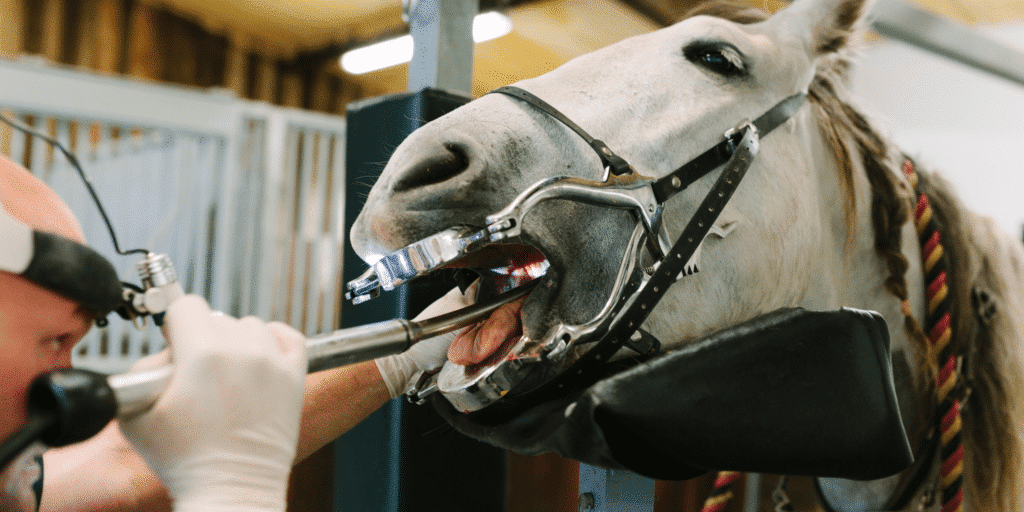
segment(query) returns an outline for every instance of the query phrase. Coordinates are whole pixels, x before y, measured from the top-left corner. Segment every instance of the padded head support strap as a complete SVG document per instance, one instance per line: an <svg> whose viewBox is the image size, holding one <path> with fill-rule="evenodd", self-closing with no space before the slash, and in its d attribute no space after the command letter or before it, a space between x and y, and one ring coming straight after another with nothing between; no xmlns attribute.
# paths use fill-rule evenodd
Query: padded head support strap
<svg viewBox="0 0 1024 512"><path fill-rule="evenodd" d="M4 208L0 207L0 264L0 270L20 275L39 285L80 303L98 318L103 318L116 309L122 300L122 286L113 265L104 257L92 249L62 236L36 231L12 217Z"/></svg>

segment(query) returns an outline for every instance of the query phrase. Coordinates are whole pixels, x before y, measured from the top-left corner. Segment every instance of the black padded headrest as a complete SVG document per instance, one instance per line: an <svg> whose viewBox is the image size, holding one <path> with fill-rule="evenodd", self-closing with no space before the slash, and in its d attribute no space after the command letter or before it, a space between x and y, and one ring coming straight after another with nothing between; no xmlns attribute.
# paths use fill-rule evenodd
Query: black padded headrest
<svg viewBox="0 0 1024 512"><path fill-rule="evenodd" d="M458 412L437 394L432 401L447 421L466 435L515 452L530 455L552 452L599 467L630 470L656 479L683 480L714 469L872 480L895 474L912 464L913 458L897 405L891 366L888 329L878 313L849 309L816 313L797 308L779 310L722 331L604 379L580 392L536 406L508 420L488 421L486 408L470 415Z"/></svg>

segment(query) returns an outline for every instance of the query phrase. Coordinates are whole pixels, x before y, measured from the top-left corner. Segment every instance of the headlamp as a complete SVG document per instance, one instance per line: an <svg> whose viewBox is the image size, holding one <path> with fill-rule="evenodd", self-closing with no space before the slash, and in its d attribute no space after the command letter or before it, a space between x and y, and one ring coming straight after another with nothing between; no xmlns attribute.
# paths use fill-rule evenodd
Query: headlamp
<svg viewBox="0 0 1024 512"><path fill-rule="evenodd" d="M13 218L7 210L0 205L0 238L6 241L0 248L0 269L23 277L34 283L80 303L98 320L103 319L120 306L123 299L122 285L112 264L104 257L92 249L62 236L35 230Z"/></svg>

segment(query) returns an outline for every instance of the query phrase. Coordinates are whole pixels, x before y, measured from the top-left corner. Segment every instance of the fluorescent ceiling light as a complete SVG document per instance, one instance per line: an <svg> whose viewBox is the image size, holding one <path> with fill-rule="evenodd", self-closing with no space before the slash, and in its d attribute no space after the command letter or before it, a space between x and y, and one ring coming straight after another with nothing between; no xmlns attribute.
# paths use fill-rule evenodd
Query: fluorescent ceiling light
<svg viewBox="0 0 1024 512"><path fill-rule="evenodd" d="M501 37L511 32L512 28L512 20L500 12L490 11L475 16L473 24L473 36L475 44Z"/></svg>
<svg viewBox="0 0 1024 512"><path fill-rule="evenodd" d="M344 53L341 58L341 66L347 72L353 74L363 74L411 61L413 50L413 40L411 35L405 35L400 37L386 40L364 47L354 49Z"/></svg>
<svg viewBox="0 0 1024 512"><path fill-rule="evenodd" d="M343 54L340 61L344 70L351 74L363 74L397 65L411 61L413 52L413 39L409 34L391 39L349 51ZM475 16L473 23L473 34L474 42L478 43L501 37L511 32L512 22L508 17L500 13L492 11Z"/></svg>

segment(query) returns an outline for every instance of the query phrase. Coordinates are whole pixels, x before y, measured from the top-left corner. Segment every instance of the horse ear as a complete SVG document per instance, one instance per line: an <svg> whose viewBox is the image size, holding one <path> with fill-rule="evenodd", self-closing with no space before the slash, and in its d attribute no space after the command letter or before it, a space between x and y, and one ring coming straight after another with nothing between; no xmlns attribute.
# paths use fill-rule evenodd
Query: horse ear
<svg viewBox="0 0 1024 512"><path fill-rule="evenodd" d="M807 43L810 51L817 55L833 53L845 47L850 38L859 30L863 19L873 1L869 0L795 0L791 6L772 17L773 20L779 18L794 29L801 32Z"/></svg>

